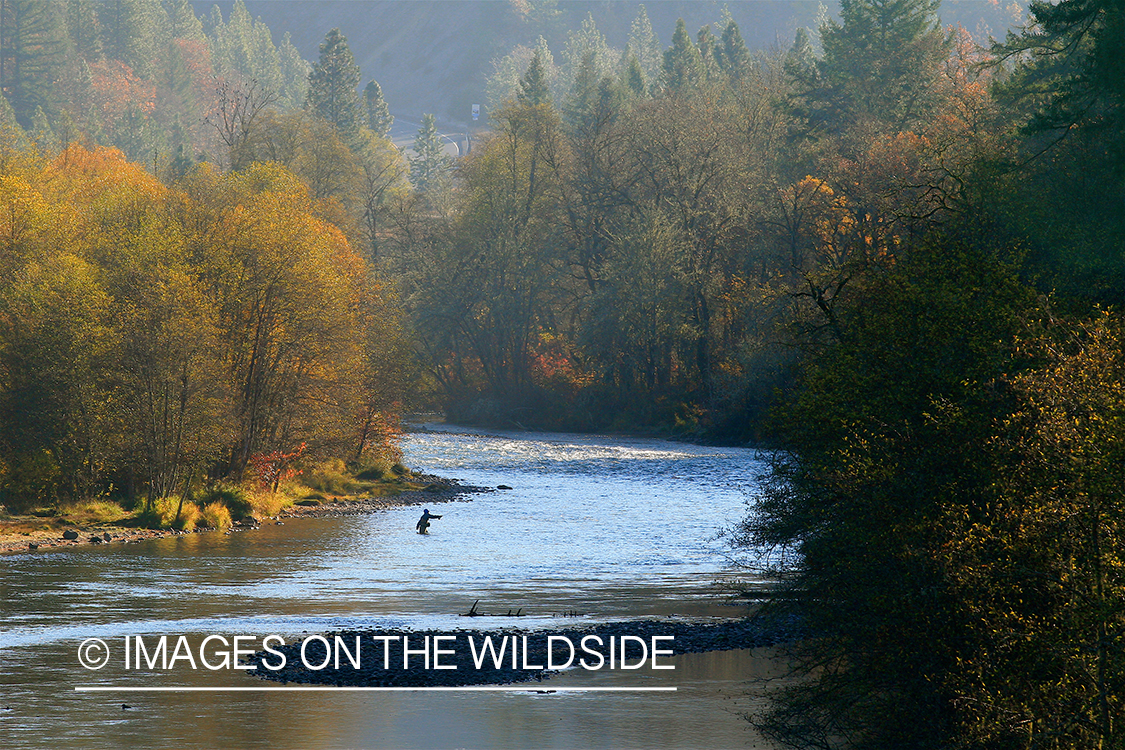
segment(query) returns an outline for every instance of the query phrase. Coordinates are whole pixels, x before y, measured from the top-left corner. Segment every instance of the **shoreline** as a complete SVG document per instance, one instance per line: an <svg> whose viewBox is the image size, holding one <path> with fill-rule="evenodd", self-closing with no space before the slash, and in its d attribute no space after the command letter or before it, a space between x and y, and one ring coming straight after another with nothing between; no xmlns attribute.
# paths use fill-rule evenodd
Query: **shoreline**
<svg viewBox="0 0 1125 750"><path fill-rule="evenodd" d="M11 530L5 527L38 523L48 525L58 518L47 518L31 515L19 515L0 520L0 556L85 548L92 545L137 543L154 539L203 533L216 533L216 529L200 527L188 532L171 529L149 529L110 523L69 524L58 528L26 530ZM234 533L254 530L264 523L282 523L289 518L324 518L373 513L395 507L407 507L431 503L468 502L474 494L494 492L495 488L466 485L456 480L429 475L418 475L416 479L427 483L425 487L405 490L392 495L329 499L313 505L292 505L281 510L277 515L258 519L242 519L224 533ZM61 535L64 529L78 532L78 538L73 540L64 539Z"/></svg>

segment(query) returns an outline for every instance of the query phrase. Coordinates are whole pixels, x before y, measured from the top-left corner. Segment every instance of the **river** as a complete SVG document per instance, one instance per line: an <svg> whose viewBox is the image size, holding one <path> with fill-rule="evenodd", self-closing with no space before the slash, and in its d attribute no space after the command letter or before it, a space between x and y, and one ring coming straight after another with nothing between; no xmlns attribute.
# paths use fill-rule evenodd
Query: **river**
<svg viewBox="0 0 1125 750"><path fill-rule="evenodd" d="M716 532L740 518L762 467L752 450L693 446L656 440L548 434L486 433L433 425L405 440L407 465L483 487L512 487L429 508L439 515L427 537L413 533L418 508L397 508L368 515L296 520L227 535L202 533L141 542L0 557L0 746L7 748L484 748L697 748L766 747L740 715L757 705L758 679L777 673L778 664L765 649L671 656L675 670L565 672L543 687L676 687L676 692L492 692L488 693L234 692L217 689L277 687L239 669L208 669L183 657L166 669L124 665L125 637L151 644L168 635L169 653L181 635L200 662L206 635L245 636L247 644L273 633L289 640L343 628L402 628L453 631L470 624L461 614L479 600L478 611L501 615L520 610L523 617L475 617L470 626L538 628L642 617L735 615L740 611L717 598L715 583L735 575ZM112 658L96 672L81 667L78 646L91 637L103 640ZM207 688L206 692L168 691L175 687Z"/></svg>

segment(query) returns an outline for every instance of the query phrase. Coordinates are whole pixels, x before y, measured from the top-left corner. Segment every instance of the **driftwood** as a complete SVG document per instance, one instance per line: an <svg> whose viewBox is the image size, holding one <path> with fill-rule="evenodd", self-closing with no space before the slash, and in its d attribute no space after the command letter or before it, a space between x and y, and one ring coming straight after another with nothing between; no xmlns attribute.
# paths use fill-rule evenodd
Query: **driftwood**
<svg viewBox="0 0 1125 750"><path fill-rule="evenodd" d="M468 612L460 614L459 616L473 617L488 616L502 616L500 615L491 615L487 613L476 611L480 600L476 600ZM509 609L506 616L511 617L517 617L522 616L522 607L520 607L514 614L511 609Z"/></svg>

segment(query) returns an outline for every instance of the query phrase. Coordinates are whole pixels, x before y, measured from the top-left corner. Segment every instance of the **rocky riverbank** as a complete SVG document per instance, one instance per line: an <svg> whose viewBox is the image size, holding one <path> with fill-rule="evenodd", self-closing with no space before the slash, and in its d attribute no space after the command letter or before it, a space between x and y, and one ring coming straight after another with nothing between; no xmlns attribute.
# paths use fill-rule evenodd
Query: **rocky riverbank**
<svg viewBox="0 0 1125 750"><path fill-rule="evenodd" d="M164 537L215 531L204 526L188 532L169 529L149 529L111 523L74 523L63 517L9 516L0 519L0 554L31 553L89 546L93 544L112 544L133 543ZM492 488L465 485L455 480L429 475L413 475L411 481L424 485L420 488L404 490L396 494L339 498L330 497L310 502L301 501L280 511L279 515L263 518L247 517L236 523L227 533L251 531L263 523L283 523L287 517L333 517L371 513L395 507L467 501L473 494L496 491Z"/></svg>
<svg viewBox="0 0 1125 750"><path fill-rule="evenodd" d="M620 669L623 660L630 670L641 661L666 665L670 656L699 652L758 648L791 641L800 636L797 622L770 622L756 617L702 621L672 617L667 619L620 621L544 630L510 628L439 631L385 630L339 631L311 637L256 654L258 677L287 683L347 686L427 687L521 683L549 679L573 655L569 666L584 669Z"/></svg>

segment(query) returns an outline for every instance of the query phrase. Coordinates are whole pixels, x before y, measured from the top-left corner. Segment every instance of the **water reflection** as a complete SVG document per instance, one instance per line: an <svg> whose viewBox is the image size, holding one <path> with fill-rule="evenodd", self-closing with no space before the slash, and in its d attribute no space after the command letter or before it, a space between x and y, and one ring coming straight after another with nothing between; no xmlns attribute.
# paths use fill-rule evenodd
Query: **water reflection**
<svg viewBox="0 0 1125 750"><path fill-rule="evenodd" d="M471 484L515 487L442 507L428 538L413 533L417 508L394 509L367 516L293 521L229 535L204 534L0 558L0 708L0 731L11 748L212 747L744 747L752 740L737 708L748 675L771 664L741 652L678 657L680 669L648 678L683 685L675 695L369 694L94 694L73 692L74 685L261 685L256 679L234 671L125 672L117 662L101 672L83 672L75 659L78 642L95 636L117 644L126 634L297 634L349 627L450 629L466 625L462 614L479 598L482 612L524 609L521 627L624 617L729 612L712 598L711 582L731 572L714 535L719 527L740 517L759 466L751 451L559 435L535 436L429 433L409 437L406 462L429 472L458 476ZM634 674L563 675L558 681L628 681Z"/></svg>

